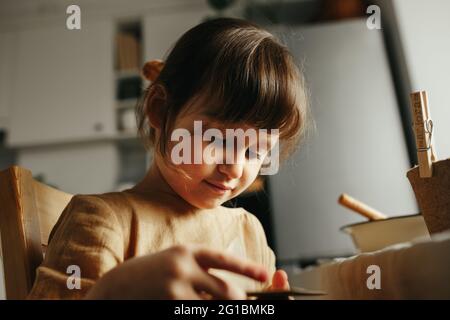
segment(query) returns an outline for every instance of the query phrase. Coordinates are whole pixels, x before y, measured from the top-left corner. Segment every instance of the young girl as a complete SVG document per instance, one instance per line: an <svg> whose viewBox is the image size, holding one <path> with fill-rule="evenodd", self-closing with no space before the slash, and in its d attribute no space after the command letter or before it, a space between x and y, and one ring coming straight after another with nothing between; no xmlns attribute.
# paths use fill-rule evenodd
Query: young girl
<svg viewBox="0 0 450 320"><path fill-rule="evenodd" d="M137 109L139 130L145 142L154 148L153 162L145 178L133 188L120 192L92 195L75 195L66 207L52 232L44 261L37 271L36 279L29 298L127 298L197 299L201 298L244 299L246 290L264 290L287 289L289 285L284 271L275 271L275 258L272 250L268 247L263 229L257 218L242 208L226 208L221 205L244 191L255 180L269 151L279 140L284 155L290 152L306 129L307 107L302 78L292 56L271 34L252 23L237 19L222 18L202 23L188 31L178 40L164 63L147 63L143 73L153 81L146 91ZM181 129L194 132L194 121L202 121L203 128L215 128L223 133L228 129L279 129L278 134L268 134L268 148L258 149L257 155L250 155L252 142L233 148L235 162L174 164L172 152L177 142L172 139L173 130ZM229 150L224 146L223 158ZM200 147L193 143L192 148Z"/></svg>

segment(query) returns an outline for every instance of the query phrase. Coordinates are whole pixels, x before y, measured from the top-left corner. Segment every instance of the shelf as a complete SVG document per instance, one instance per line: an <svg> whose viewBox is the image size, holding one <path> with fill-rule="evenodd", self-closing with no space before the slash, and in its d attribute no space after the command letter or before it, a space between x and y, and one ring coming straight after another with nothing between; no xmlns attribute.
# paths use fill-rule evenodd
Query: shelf
<svg viewBox="0 0 450 320"><path fill-rule="evenodd" d="M64 141L45 141L37 143L31 144L24 144L16 145L12 147L7 145L8 148L13 149L20 149L48 147L57 147L76 144L96 143L103 142L131 143L140 143L140 138L137 134L137 132L119 132L112 135L101 135L89 137L74 139L68 139Z"/></svg>
<svg viewBox="0 0 450 320"><path fill-rule="evenodd" d="M123 146L133 144L140 141L137 135L137 128L134 110L142 93L142 87L144 80L140 68L142 63L143 51L142 22L140 18L129 20L116 23L116 44L114 48L116 60L115 81L115 95L116 99L115 104L116 128L118 133L113 139Z"/></svg>

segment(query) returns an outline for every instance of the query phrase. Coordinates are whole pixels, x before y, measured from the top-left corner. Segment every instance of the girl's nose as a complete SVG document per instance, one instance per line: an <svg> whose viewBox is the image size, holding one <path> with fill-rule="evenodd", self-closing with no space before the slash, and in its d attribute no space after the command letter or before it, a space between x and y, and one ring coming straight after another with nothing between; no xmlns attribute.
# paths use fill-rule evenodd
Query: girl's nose
<svg viewBox="0 0 450 320"><path fill-rule="evenodd" d="M218 164L218 171L227 176L228 179L238 179L242 176L244 165L243 161L239 163L227 164L226 163L222 164Z"/></svg>
<svg viewBox="0 0 450 320"><path fill-rule="evenodd" d="M233 152L232 148L224 148L224 152L220 155L218 155L222 157L223 164L218 164L218 169L221 173L226 175L230 179L239 179L242 175L246 159L246 149L244 148L240 149L240 150L235 147Z"/></svg>

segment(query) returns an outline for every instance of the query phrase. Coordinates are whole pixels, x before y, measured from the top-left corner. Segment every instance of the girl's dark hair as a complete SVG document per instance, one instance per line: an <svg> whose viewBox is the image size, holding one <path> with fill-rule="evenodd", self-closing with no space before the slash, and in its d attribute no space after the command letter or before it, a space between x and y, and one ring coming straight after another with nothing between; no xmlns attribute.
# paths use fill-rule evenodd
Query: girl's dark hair
<svg viewBox="0 0 450 320"><path fill-rule="evenodd" d="M172 128L178 115L192 99L199 97L207 103L206 107L209 114L214 120L225 123L244 123L256 128L279 129L281 156L289 154L305 134L308 123L309 110L303 77L287 47L279 42L272 34L253 23L244 20L231 18L220 18L201 23L186 32L175 44L170 52L158 77L146 89L137 106L138 131L148 146L152 146L163 155L168 155L166 142L170 140ZM154 94L156 88L164 89L165 99L161 114L161 137L155 142L155 130L148 124L148 113L150 101L149 96Z"/></svg>

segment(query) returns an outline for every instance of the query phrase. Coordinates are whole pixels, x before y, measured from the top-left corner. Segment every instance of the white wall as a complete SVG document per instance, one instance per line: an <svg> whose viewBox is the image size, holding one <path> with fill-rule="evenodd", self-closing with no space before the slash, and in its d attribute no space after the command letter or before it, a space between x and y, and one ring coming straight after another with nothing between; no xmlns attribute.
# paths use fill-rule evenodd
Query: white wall
<svg viewBox="0 0 450 320"><path fill-rule="evenodd" d="M394 0L393 3L401 39L403 46L406 63L410 77L412 90L428 90L430 111L434 124L434 143L438 158L443 159L450 157L450 97L449 93L450 75L450 1L446 0Z"/></svg>
<svg viewBox="0 0 450 320"><path fill-rule="evenodd" d="M0 130L5 129L9 126L8 119L11 100L11 87L12 65L11 61L13 60L15 40L15 35L11 32L0 32Z"/></svg>
<svg viewBox="0 0 450 320"><path fill-rule="evenodd" d="M298 60L304 62L304 69L311 94L311 109L317 124L317 130L308 142L281 169L279 173L270 178L278 258L291 259L348 254L353 251L353 246L348 236L338 229L344 225L365 220L337 204L340 193L347 193L391 216L404 215L418 212L413 193L405 174L410 165L394 89L381 32L368 30L364 19L296 28L289 30L287 40L291 50Z"/></svg>
<svg viewBox="0 0 450 320"><path fill-rule="evenodd" d="M84 143L76 145L64 146L57 146L33 148L24 149L18 155L18 164L30 170L35 174L43 173L48 183L55 185L63 191L75 194L78 193L99 193L113 190L117 181L117 175L119 171L119 157L115 143L109 142L100 143Z"/></svg>

